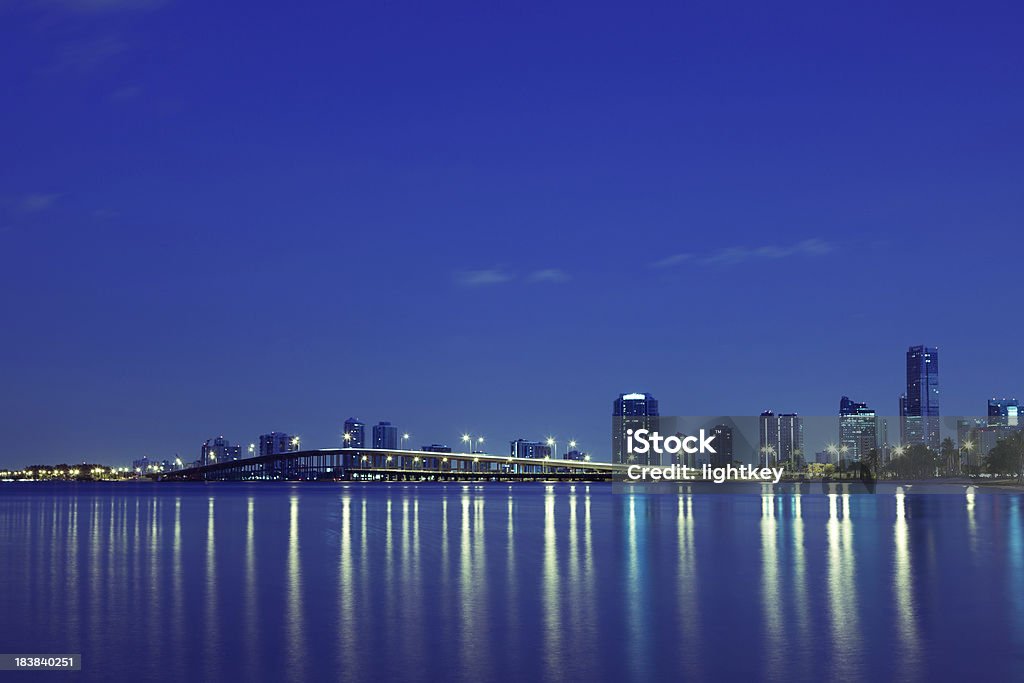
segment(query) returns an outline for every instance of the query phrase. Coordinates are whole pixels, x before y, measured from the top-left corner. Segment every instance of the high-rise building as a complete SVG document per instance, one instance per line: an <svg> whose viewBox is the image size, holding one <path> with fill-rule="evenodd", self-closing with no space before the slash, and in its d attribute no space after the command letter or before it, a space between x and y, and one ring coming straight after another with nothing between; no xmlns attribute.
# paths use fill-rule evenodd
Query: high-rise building
<svg viewBox="0 0 1024 683"><path fill-rule="evenodd" d="M906 393L901 393L899 397L899 405L898 409L900 438L899 443L904 444L908 443L906 427L907 405Z"/></svg>
<svg viewBox="0 0 1024 683"><path fill-rule="evenodd" d="M760 427L760 446L758 455L762 464L769 467L788 462L792 467L800 467L804 461L803 420L795 413L777 415L770 411L766 411L761 414L759 421Z"/></svg>
<svg viewBox="0 0 1024 683"><path fill-rule="evenodd" d="M650 393L623 393L613 402L612 463L623 464L632 463L657 466L661 465L660 456L651 449L644 455L632 455L627 452L628 430L646 429L652 432L658 430L659 403Z"/></svg>
<svg viewBox="0 0 1024 683"><path fill-rule="evenodd" d="M853 401L846 396L842 396L840 401L839 418L839 439L841 446L846 446L844 457L846 462L858 462L878 446L878 430L876 413L864 403Z"/></svg>
<svg viewBox="0 0 1024 683"><path fill-rule="evenodd" d="M712 442L716 452L710 456L710 464L714 467L721 467L732 463L734 455L733 438L733 432L730 426L724 424L714 425L711 432L714 438Z"/></svg>
<svg viewBox="0 0 1024 683"><path fill-rule="evenodd" d="M888 418L881 418L877 420L878 430L878 441L880 452L880 458L882 463L888 463L891 457L891 443L889 439L888 422Z"/></svg>
<svg viewBox="0 0 1024 683"><path fill-rule="evenodd" d="M1019 417L1019 404L1016 398L1009 398L997 399L993 398L988 401L988 423L993 426L1004 426L1015 427L1020 426Z"/></svg>
<svg viewBox="0 0 1024 683"><path fill-rule="evenodd" d="M349 418L344 422L343 443L343 447L354 448L365 448L365 424L355 418Z"/></svg>
<svg viewBox="0 0 1024 683"><path fill-rule="evenodd" d="M149 456L143 456L142 459L132 460L132 469L138 473L144 473L156 471L171 471L178 468L177 461L151 459Z"/></svg>
<svg viewBox="0 0 1024 683"><path fill-rule="evenodd" d="M521 439L510 441L510 456L520 458L531 458L542 459L551 456L551 447L544 442Z"/></svg>
<svg viewBox="0 0 1024 683"><path fill-rule="evenodd" d="M259 436L259 455L263 456L291 452L297 450L298 444L294 437L288 434L280 432L273 432Z"/></svg>
<svg viewBox="0 0 1024 683"><path fill-rule="evenodd" d="M987 435L983 432L990 432L999 428L989 426L987 419L975 418L962 418L957 420L957 444L962 466L974 467L980 465L984 457L987 453L986 446L991 447L987 441Z"/></svg>
<svg viewBox="0 0 1024 683"><path fill-rule="evenodd" d="M688 453L682 450L671 455L671 463L689 467L697 467L697 453ZM673 435L682 442L689 435L682 432L677 432Z"/></svg>
<svg viewBox="0 0 1024 683"><path fill-rule="evenodd" d="M241 455L241 445L236 445L232 446L232 444L222 436L206 440L201 448L200 464L207 465L240 459Z"/></svg>
<svg viewBox="0 0 1024 683"><path fill-rule="evenodd" d="M923 346L913 346L908 349L906 356L906 396L902 422L902 431L904 435L904 445L924 444L938 453L940 441L939 381L938 348Z"/></svg>
<svg viewBox="0 0 1024 683"><path fill-rule="evenodd" d="M398 448L398 429L387 421L382 421L372 427L372 436L373 448L394 450Z"/></svg>

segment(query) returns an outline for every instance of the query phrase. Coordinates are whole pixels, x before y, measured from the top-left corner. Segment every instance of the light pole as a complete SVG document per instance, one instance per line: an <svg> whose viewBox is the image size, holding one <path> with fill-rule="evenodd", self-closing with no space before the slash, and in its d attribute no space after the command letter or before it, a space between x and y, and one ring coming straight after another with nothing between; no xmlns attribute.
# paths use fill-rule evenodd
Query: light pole
<svg viewBox="0 0 1024 683"><path fill-rule="evenodd" d="M484 437L481 436L477 438L477 452L481 453L485 452L481 449L483 448Z"/></svg>
<svg viewBox="0 0 1024 683"><path fill-rule="evenodd" d="M255 456L255 445L254 443L250 443L248 447L248 453L249 451L250 458Z"/></svg>
<svg viewBox="0 0 1024 683"><path fill-rule="evenodd" d="M552 450L552 456L557 460L557 443L553 437L549 436L546 441L546 443Z"/></svg>
<svg viewBox="0 0 1024 683"><path fill-rule="evenodd" d="M297 435L293 437L291 442L293 447L293 450L296 451L300 450L300 441L302 440Z"/></svg>
<svg viewBox="0 0 1024 683"><path fill-rule="evenodd" d="M404 450L410 437L411 436L407 433L403 433L402 437L402 446L403 450Z"/></svg>
<svg viewBox="0 0 1024 683"><path fill-rule="evenodd" d="M970 459L970 453L974 448L975 444L970 440L966 440L961 444L960 449L959 457L961 470L963 469L963 451L966 450L968 454L968 459ZM968 463L968 467L971 465Z"/></svg>
<svg viewBox="0 0 1024 683"><path fill-rule="evenodd" d="M569 452L571 452L577 448L577 442L573 439L568 442L568 445L569 451L567 451L567 457Z"/></svg>
<svg viewBox="0 0 1024 683"><path fill-rule="evenodd" d="M836 468L840 466L839 449L837 445L833 443L829 443L826 447L826 451L835 461Z"/></svg>
<svg viewBox="0 0 1024 683"><path fill-rule="evenodd" d="M465 432L461 437L461 441L467 445L468 451L471 455L478 452L483 452L474 449L481 448L485 440L483 436L478 436L475 441L471 434Z"/></svg>

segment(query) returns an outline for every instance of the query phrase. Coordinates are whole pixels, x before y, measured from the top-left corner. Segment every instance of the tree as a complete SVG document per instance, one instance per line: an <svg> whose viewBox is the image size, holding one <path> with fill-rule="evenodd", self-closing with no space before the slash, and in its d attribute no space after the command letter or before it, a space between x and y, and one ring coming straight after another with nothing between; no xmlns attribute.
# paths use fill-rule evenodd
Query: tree
<svg viewBox="0 0 1024 683"><path fill-rule="evenodd" d="M955 474L959 471L958 453L953 441L951 438L947 437L941 442L940 457L947 476Z"/></svg>
<svg viewBox="0 0 1024 683"><path fill-rule="evenodd" d="M990 450L984 461L985 470L991 474L998 475L1015 475L1019 477L1024 469L1024 433L1018 431L1004 438L998 440L996 446Z"/></svg>
<svg viewBox="0 0 1024 683"><path fill-rule="evenodd" d="M877 478L879 473L880 465L879 450L876 448L871 450L862 457L862 465L869 469L872 477Z"/></svg>
<svg viewBox="0 0 1024 683"><path fill-rule="evenodd" d="M911 479L929 478L934 477L937 459L934 453L924 445L918 444L910 447L901 455L893 458L887 467L888 471L900 478Z"/></svg>

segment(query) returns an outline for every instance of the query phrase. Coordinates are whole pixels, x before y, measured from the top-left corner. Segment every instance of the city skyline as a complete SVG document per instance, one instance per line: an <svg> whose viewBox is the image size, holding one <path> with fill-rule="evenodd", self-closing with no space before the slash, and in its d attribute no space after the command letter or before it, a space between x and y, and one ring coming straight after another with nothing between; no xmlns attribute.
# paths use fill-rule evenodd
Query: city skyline
<svg viewBox="0 0 1024 683"><path fill-rule="evenodd" d="M349 416L341 425L336 442L311 443L307 440L304 450L347 446L418 450L431 450L439 446L448 446L459 452L499 453L504 451L501 445L518 441L544 443L549 452L557 446L563 454L570 446L591 454L599 461L615 462L614 443L610 444L607 429L603 439L587 440L578 436L564 436L551 432L540 435L507 428L495 437L477 430L460 431L448 438L436 432L421 438L389 420L382 419L374 423ZM827 439L830 445L844 446L850 461L859 460L859 453L852 440L861 437L847 436L845 430L851 429L849 420L860 413L869 414L872 420L871 434L880 447L887 436L890 444L921 443L921 436L903 433L905 417L901 414L881 412L868 408L867 402L856 402L842 394L837 413L812 413L761 411L760 421L768 414L778 418L822 418L838 416L836 439ZM203 441L197 459L185 448L168 453L148 450L132 454L128 460L105 459L113 463L133 462L143 457L158 462L207 463L207 451L218 454L215 459L236 459L268 452L264 439L276 438L283 443L277 450L297 450L302 436L297 430L286 432L259 430L258 437L244 436L235 442L222 431ZM1016 408L1017 399L1012 395L986 397L985 411L958 414L953 417L980 418L1003 415ZM660 402L656 394L620 392L612 416L622 409L618 405L653 402L653 414L658 415ZM908 389L919 364L911 367L920 351L938 355L938 347L908 346L906 366ZM817 446L825 444L817 444L812 448L799 447L801 461L814 463ZM105 461L101 458L83 456L79 458L56 458L68 462ZM941 436L959 435L959 430L945 424ZM3 467L14 468L37 462L3 462ZM931 376L937 394L938 372ZM763 428L758 453L765 448ZM471 448L464 447L467 436L474 442ZM902 410L905 392L900 394L899 401ZM938 415L936 403L936 418L949 417L949 413ZM852 427L857 434L867 427ZM672 411L673 416L683 415L682 411ZM232 449L233 456L226 453L226 448Z"/></svg>

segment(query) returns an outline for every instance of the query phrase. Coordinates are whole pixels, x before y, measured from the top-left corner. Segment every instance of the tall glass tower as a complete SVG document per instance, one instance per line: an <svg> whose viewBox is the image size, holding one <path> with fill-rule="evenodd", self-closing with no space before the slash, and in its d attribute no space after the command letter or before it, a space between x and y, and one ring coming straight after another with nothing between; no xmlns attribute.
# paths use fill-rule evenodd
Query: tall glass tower
<svg viewBox="0 0 1024 683"><path fill-rule="evenodd" d="M661 465L661 457L651 449L645 454L637 456L627 453L627 430L647 429L652 432L658 430L659 403L651 394L641 393L622 394L613 402L612 462L618 464Z"/></svg>
<svg viewBox="0 0 1024 683"><path fill-rule="evenodd" d="M905 443L909 445L923 444L937 452L940 444L938 357L938 349L934 347L920 346L913 346L908 349L906 356L906 391L903 432Z"/></svg>
<svg viewBox="0 0 1024 683"><path fill-rule="evenodd" d="M839 436L840 444L846 447L846 454L844 465L848 462L859 462L868 455L870 451L877 448L878 440L878 427L876 413L863 402L855 402L846 396L842 396L840 401L839 418Z"/></svg>
<svg viewBox="0 0 1024 683"><path fill-rule="evenodd" d="M804 435L802 418L795 413L777 414L771 411L764 411L759 417L760 445L758 455L761 466L774 467L784 462L795 468L802 466L804 459Z"/></svg>
<svg viewBox="0 0 1024 683"><path fill-rule="evenodd" d="M356 418L350 418L344 422L343 441L343 447L358 448L365 448L365 424Z"/></svg>

